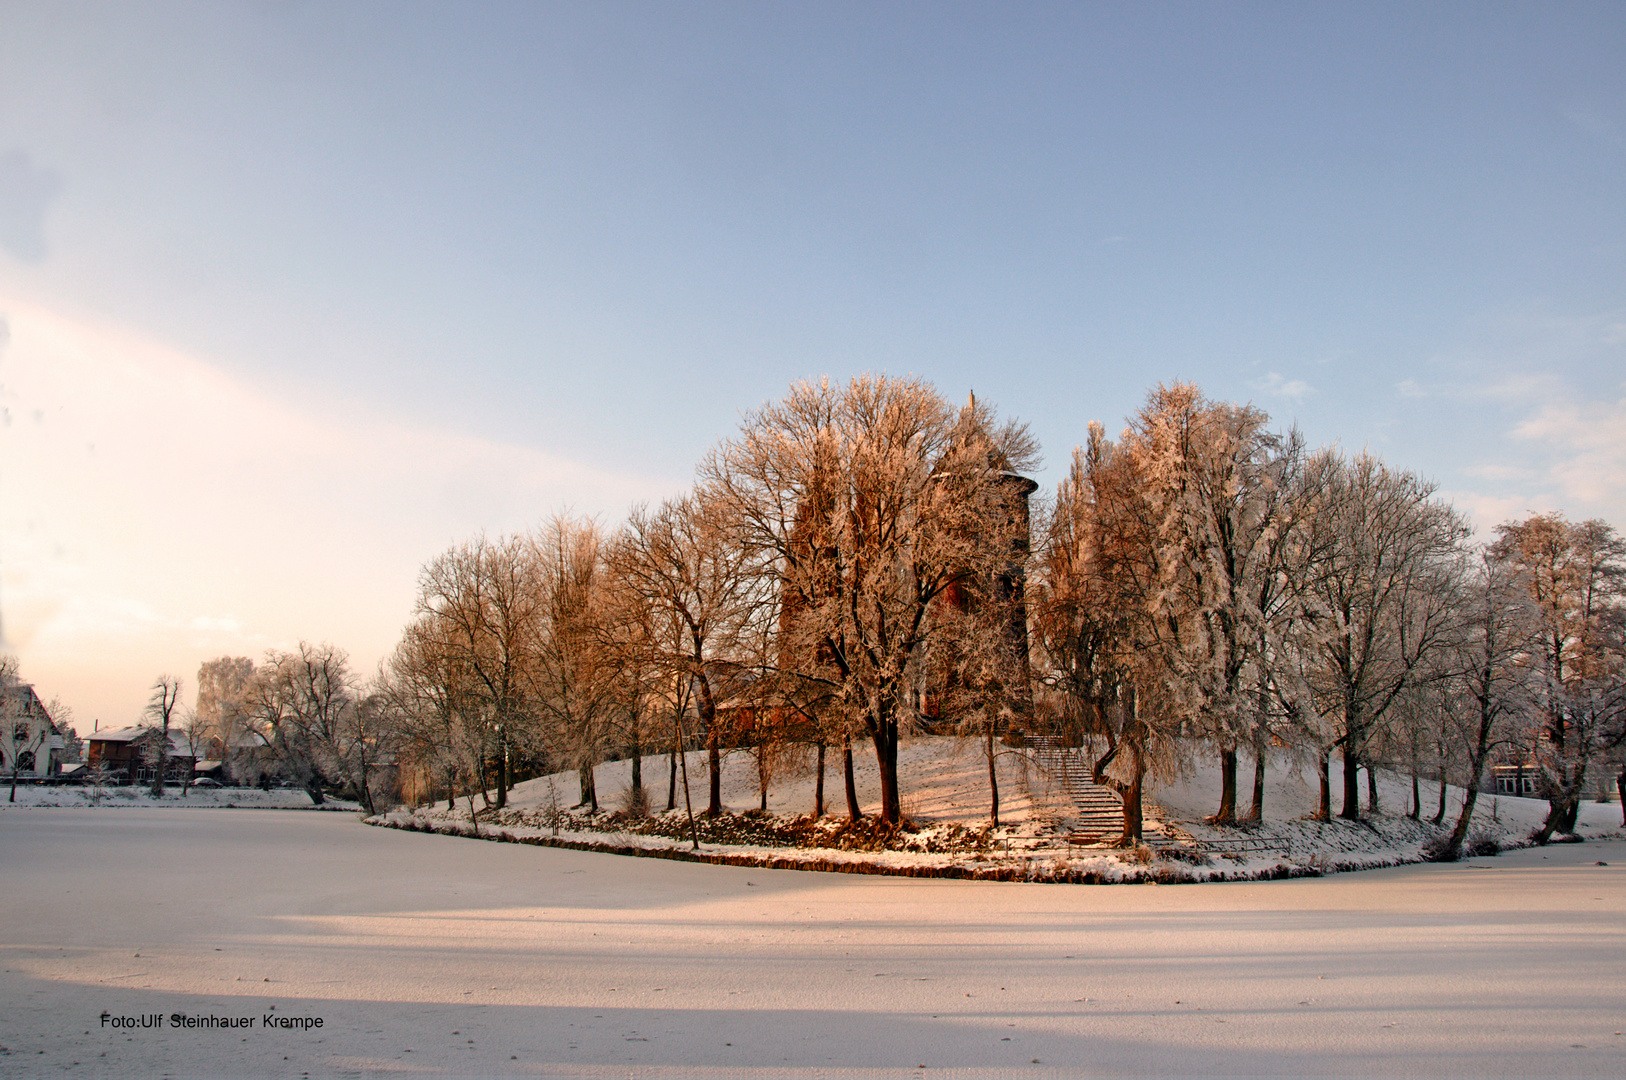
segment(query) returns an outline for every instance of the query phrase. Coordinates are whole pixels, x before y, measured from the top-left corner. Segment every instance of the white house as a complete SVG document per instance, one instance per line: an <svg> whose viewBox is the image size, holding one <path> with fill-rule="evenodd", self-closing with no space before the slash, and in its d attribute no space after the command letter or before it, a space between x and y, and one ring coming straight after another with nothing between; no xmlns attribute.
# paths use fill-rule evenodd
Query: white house
<svg viewBox="0 0 1626 1080"><path fill-rule="evenodd" d="M43 778L55 775L64 746L63 740L50 715L30 684L17 683L0 688L0 771L7 780L14 774L20 778Z"/></svg>

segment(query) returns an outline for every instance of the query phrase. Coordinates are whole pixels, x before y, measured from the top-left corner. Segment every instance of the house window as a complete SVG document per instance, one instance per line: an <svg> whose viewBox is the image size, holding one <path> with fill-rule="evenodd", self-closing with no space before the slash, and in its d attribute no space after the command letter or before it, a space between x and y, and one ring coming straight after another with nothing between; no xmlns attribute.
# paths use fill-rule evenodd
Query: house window
<svg viewBox="0 0 1626 1080"><path fill-rule="evenodd" d="M32 771L35 766L35 754L31 751L24 751L18 756L17 763L17 767L19 771Z"/></svg>

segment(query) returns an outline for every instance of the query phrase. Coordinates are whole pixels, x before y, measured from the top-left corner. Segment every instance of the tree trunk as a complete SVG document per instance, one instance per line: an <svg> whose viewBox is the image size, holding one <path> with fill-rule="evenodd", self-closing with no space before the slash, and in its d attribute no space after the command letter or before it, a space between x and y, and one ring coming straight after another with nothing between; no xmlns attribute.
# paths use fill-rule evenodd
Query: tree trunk
<svg viewBox="0 0 1626 1080"><path fill-rule="evenodd" d="M1617 792L1621 802L1623 821L1623 828L1626 828L1626 767L1616 777Z"/></svg>
<svg viewBox="0 0 1626 1080"><path fill-rule="evenodd" d="M680 750L674 750L669 756L669 774L668 795L666 809L669 812L675 809L678 771L678 763Z"/></svg>
<svg viewBox="0 0 1626 1080"><path fill-rule="evenodd" d="M1218 812L1210 820L1215 824L1232 824L1236 819L1236 800L1238 756L1236 747L1221 748L1220 757L1222 776L1222 790Z"/></svg>
<svg viewBox="0 0 1626 1080"><path fill-rule="evenodd" d="M1463 804L1456 824L1444 848L1436 857L1437 861L1456 861L1460 856L1462 846L1466 838L1477 801L1478 789L1477 776L1474 782L1469 783L1465 791Z"/></svg>
<svg viewBox="0 0 1626 1080"><path fill-rule="evenodd" d="M1432 824L1439 826L1443 821L1446 813L1447 799L1447 774L1448 770L1447 747L1442 739L1436 743L1438 762L1438 779L1440 787L1437 811L1431 820Z"/></svg>
<svg viewBox="0 0 1626 1080"><path fill-rule="evenodd" d="M1360 816L1359 793L1359 772L1360 764L1358 756L1347 741L1342 751L1344 788L1342 809L1339 816L1348 820L1358 820Z"/></svg>
<svg viewBox="0 0 1626 1080"><path fill-rule="evenodd" d="M1266 751L1263 745L1256 747L1255 767L1252 798L1247 820L1254 823L1262 823L1262 815L1266 769Z"/></svg>
<svg viewBox="0 0 1626 1080"><path fill-rule="evenodd" d="M636 731L634 731L631 749L631 787L634 793L643 788L642 771L642 752Z"/></svg>
<svg viewBox="0 0 1626 1080"><path fill-rule="evenodd" d="M1578 815L1580 799L1578 796L1572 796L1566 800L1565 808L1558 821L1558 831L1562 834L1571 834L1575 832Z"/></svg>
<svg viewBox="0 0 1626 1080"><path fill-rule="evenodd" d="M820 739L816 744L817 764L814 817L818 819L824 816L825 808L824 791L826 764L826 745L824 740Z"/></svg>
<svg viewBox="0 0 1626 1080"><path fill-rule="evenodd" d="M1331 817L1330 782L1330 750L1322 750L1318 762L1319 786L1319 804L1316 819L1322 821L1330 821Z"/></svg>
<svg viewBox="0 0 1626 1080"><path fill-rule="evenodd" d="M698 851L700 846L697 826L694 815L686 757L683 753L683 739L681 713L679 713L674 724L674 746L672 758L674 773L680 760L682 765L682 776L686 813L691 832L693 849Z"/></svg>
<svg viewBox="0 0 1626 1080"><path fill-rule="evenodd" d="M1137 847L1143 839L1143 801L1145 761L1138 738L1126 740L1131 757L1131 778L1126 784L1115 784L1123 800L1124 827L1119 846L1127 848Z"/></svg>
<svg viewBox="0 0 1626 1080"><path fill-rule="evenodd" d="M844 773L845 791L850 820L856 822L862 819L862 815L856 793L856 787L854 774L853 755L850 735L843 735Z"/></svg>
<svg viewBox="0 0 1626 1080"><path fill-rule="evenodd" d="M999 793L996 768L996 754L994 744L993 727L990 723L985 732L985 751L986 755L990 788L990 821L991 827L997 828L999 824Z"/></svg>
<svg viewBox="0 0 1626 1080"><path fill-rule="evenodd" d="M1379 812L1379 800L1375 769L1369 764L1366 769L1368 793L1368 812L1373 816L1377 816Z"/></svg>
<svg viewBox="0 0 1626 1080"><path fill-rule="evenodd" d="M1541 845L1548 843L1554 834L1573 833L1578 810L1578 797L1571 789L1571 785L1566 782L1549 798L1550 810L1540 829L1531 838L1534 843Z"/></svg>
<svg viewBox="0 0 1626 1080"><path fill-rule="evenodd" d="M593 766L589 765L584 765L578 767L578 777L580 793L580 805L584 804L590 806L592 812L596 813L599 809L596 791L596 785Z"/></svg>
<svg viewBox="0 0 1626 1080"><path fill-rule="evenodd" d="M898 730L896 720L883 705L881 714L870 719L870 733L876 751L881 791L881 819L890 825L900 824L901 816L898 794L897 768Z"/></svg>
<svg viewBox="0 0 1626 1080"><path fill-rule="evenodd" d="M508 760L506 734L499 730L497 748L497 792L496 807L500 809L506 807L506 796L510 785L508 777Z"/></svg>
<svg viewBox="0 0 1626 1080"><path fill-rule="evenodd" d="M1462 809L1456 825L1442 850L1435 857L1440 861L1454 861L1460 857L1461 849L1467 835L1489 753L1490 739L1495 720L1495 714L1481 697L1479 724L1475 741L1470 750L1470 771ZM1443 811L1445 786L1442 774L1441 789L1441 806Z"/></svg>
<svg viewBox="0 0 1626 1080"><path fill-rule="evenodd" d="M757 749L757 767L759 783L759 812L766 814L768 807L768 790L769 784L766 754L768 748L759 742Z"/></svg>
<svg viewBox="0 0 1626 1080"><path fill-rule="evenodd" d="M701 721L704 725L707 733L707 742L710 791L706 816L714 818L723 813L720 791L720 746L715 701L707 678L703 671L695 677L696 699Z"/></svg>
<svg viewBox="0 0 1626 1080"><path fill-rule="evenodd" d="M706 816L713 819L722 813L722 806L720 790L721 778L720 774L721 766L719 738L715 723L708 733L708 748L709 795Z"/></svg>
<svg viewBox="0 0 1626 1080"><path fill-rule="evenodd" d="M1420 802L1420 787L1418 774L1414 764L1411 777L1412 783L1412 808L1409 817L1415 821L1420 820L1421 811Z"/></svg>

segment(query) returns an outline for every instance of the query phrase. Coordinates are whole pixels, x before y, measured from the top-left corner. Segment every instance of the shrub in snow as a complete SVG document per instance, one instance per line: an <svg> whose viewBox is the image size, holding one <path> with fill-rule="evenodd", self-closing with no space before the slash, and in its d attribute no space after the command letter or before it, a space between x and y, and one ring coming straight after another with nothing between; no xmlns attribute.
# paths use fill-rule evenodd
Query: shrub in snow
<svg viewBox="0 0 1626 1080"><path fill-rule="evenodd" d="M628 787L622 794L619 803L621 813L631 819L645 818L649 815L650 803L649 794L647 788L641 786L635 787Z"/></svg>
<svg viewBox="0 0 1626 1080"><path fill-rule="evenodd" d="M1464 853L1469 856L1491 856L1499 854L1503 849L1503 844L1500 838L1485 832L1477 831L1469 834L1464 844Z"/></svg>

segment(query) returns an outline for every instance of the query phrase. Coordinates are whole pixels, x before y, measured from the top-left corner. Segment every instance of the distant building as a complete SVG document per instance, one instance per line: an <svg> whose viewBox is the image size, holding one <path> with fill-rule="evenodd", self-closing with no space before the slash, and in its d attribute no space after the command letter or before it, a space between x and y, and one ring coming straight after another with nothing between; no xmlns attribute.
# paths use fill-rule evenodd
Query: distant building
<svg viewBox="0 0 1626 1080"><path fill-rule="evenodd" d="M55 776L60 763L64 741L52 718L30 684L14 684L0 689L0 770L8 780L14 774L20 778L43 779Z"/></svg>
<svg viewBox="0 0 1626 1080"><path fill-rule="evenodd" d="M115 782L144 783L153 780L160 755L157 750L164 733L159 728L143 725L97 731L87 736L87 766L89 770L103 769ZM218 762L223 756L220 740L212 736L194 750L182 729L170 728L165 780L179 782L200 763Z"/></svg>

